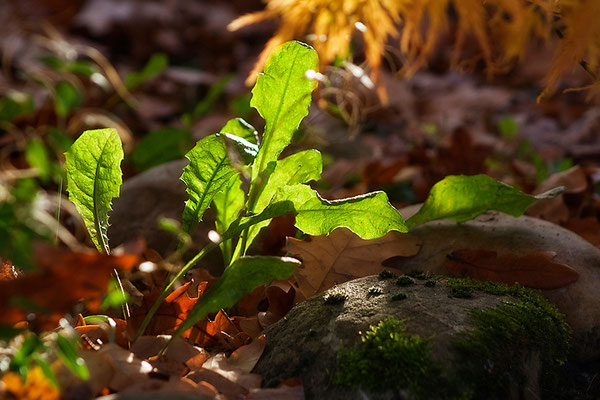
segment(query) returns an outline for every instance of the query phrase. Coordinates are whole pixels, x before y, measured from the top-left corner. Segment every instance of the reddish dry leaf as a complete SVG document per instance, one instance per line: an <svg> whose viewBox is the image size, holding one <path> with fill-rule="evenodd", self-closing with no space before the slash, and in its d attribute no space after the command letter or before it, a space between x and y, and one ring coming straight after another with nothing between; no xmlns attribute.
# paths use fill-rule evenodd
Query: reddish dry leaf
<svg viewBox="0 0 600 400"><path fill-rule="evenodd" d="M511 285L518 283L524 286L540 289L555 289L567 286L578 279L579 274L567 265L551 261L557 253L551 252L536 252L521 257L510 254L499 256L493 251L483 250L461 249L449 254L444 265L453 277L467 277L483 281L489 281Z"/></svg>
<svg viewBox="0 0 600 400"><path fill-rule="evenodd" d="M18 275L17 271L14 266L9 263L2 261L1 260L2 265L0 267L0 281L15 280L18 276Z"/></svg>
<svg viewBox="0 0 600 400"><path fill-rule="evenodd" d="M559 224L567 222L571 214L569 206L565 201L566 195L578 195L583 197L584 193L588 188L588 182L586 174L582 168L577 165L567 170L552 175L538 186L533 194L538 194L559 186L565 186L565 192L557 197L538 202L532 205L527 211L527 215L539 218Z"/></svg>
<svg viewBox="0 0 600 400"><path fill-rule="evenodd" d="M572 218L567 221L564 225L564 227L574 232L595 246L600 248L600 223L596 217L589 217L585 218Z"/></svg>
<svg viewBox="0 0 600 400"><path fill-rule="evenodd" d="M266 289L266 294L269 305L267 312L258 312L258 320L261 326L265 328L273 324L285 316L292 307L293 307L296 294L294 287L287 282L278 282L273 284Z"/></svg>
<svg viewBox="0 0 600 400"><path fill-rule="evenodd" d="M248 373L252 371L264 351L266 344L266 339L265 335L262 335L248 345L241 346L232 353L228 360L229 364L242 370Z"/></svg>
<svg viewBox="0 0 600 400"><path fill-rule="evenodd" d="M79 314L75 325L75 329L81 336L85 336L88 340L85 342L97 344L109 343L109 337L108 328L106 325L90 324L86 324L81 314ZM127 337L127 323L125 320L114 318L114 322L116 323L115 330L115 340L117 344L126 349L129 349L129 341Z"/></svg>
<svg viewBox="0 0 600 400"><path fill-rule="evenodd" d="M171 333L175 329L186 319L189 312L195 303L205 290L207 286L208 282L202 282L198 285L196 297L192 297L188 294L188 290L192 284L192 280L173 291L160 306L146 330L144 334L154 335ZM130 335L134 336L147 313L161 293L156 289L150 293L145 295L141 307L132 307L131 316L128 321L128 331ZM184 337L188 337L189 333L185 332Z"/></svg>
<svg viewBox="0 0 600 400"><path fill-rule="evenodd" d="M251 389L249 394L246 400L278 400L282 399L291 400L304 400L305 398L303 387L300 380L291 378L284 382L279 386L275 388L269 388Z"/></svg>
<svg viewBox="0 0 600 400"><path fill-rule="evenodd" d="M204 383L208 383L210 386L215 388L218 392L222 394L228 399L245 399L249 392L246 388L239 384L236 384L220 374L214 371L207 369L203 369L189 373L185 378L199 384Z"/></svg>
<svg viewBox="0 0 600 400"><path fill-rule="evenodd" d="M263 326L259 322L257 316L251 317L236 317L231 318L239 329L243 332L247 334L250 338L255 339L261 334L263 330Z"/></svg>
<svg viewBox="0 0 600 400"><path fill-rule="evenodd" d="M73 305L82 300L87 300L89 310L95 311L106 291L114 269L130 270L137 262L137 256L130 255L118 256L110 256L95 252L84 253L74 252L45 245L39 244L35 246L35 262L42 271L23 275L13 280L5 281L0 281L0 308L3 312L0 316L0 324L14 324L20 321L24 321L29 313L38 310L36 324L33 330L52 330L63 314L71 311Z"/></svg>
<svg viewBox="0 0 600 400"><path fill-rule="evenodd" d="M230 381L243 387L247 390L261 387L262 377L259 375L250 373L230 363L224 353L219 353L206 361L203 366L205 369L213 371L226 378ZM255 351L251 349L249 353L254 356ZM260 351L260 346L258 348Z"/></svg>
<svg viewBox="0 0 600 400"><path fill-rule="evenodd" d="M14 372L10 372L3 376L0 382L0 386L2 390L0 398L13 399L26 399L49 400L57 400L61 398L59 390L53 386L44 374L40 367L36 366L30 369L24 382L19 374Z"/></svg>
<svg viewBox="0 0 600 400"><path fill-rule="evenodd" d="M250 338L248 335L240 331L234 323L222 309L216 315L214 321L206 320L197 323L191 330L187 331L188 337L193 343L201 347L219 348L225 350L233 350L245 344Z"/></svg>
<svg viewBox="0 0 600 400"><path fill-rule="evenodd" d="M330 288L334 285L356 278L380 273L383 269L382 261L394 256L401 256L408 257L417 254L420 249L420 241L414 236L397 232L391 232L381 238L372 240L363 240L348 229L338 228L328 236L311 237L302 241L294 238L288 238L287 243L288 252L302 259L303 263L294 273L300 293L306 298Z"/></svg>

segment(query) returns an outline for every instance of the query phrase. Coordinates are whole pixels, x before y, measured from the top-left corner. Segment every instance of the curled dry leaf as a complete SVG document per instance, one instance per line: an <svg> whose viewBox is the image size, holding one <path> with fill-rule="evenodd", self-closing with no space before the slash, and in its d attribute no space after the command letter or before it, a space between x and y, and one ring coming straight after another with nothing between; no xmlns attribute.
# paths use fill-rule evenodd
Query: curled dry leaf
<svg viewBox="0 0 600 400"><path fill-rule="evenodd" d="M287 282L276 282L266 289L266 295L269 305L267 311L258 313L258 321L263 328L265 328L280 320L294 306L294 302L296 291L292 285Z"/></svg>
<svg viewBox="0 0 600 400"><path fill-rule="evenodd" d="M138 258L132 255L114 256L105 255L97 252L73 252L66 249L55 248L44 244L38 244L35 248L35 262L41 271L20 276L15 279L0 281L0 308L2 312L0 316L0 324L13 324L25 320L27 315L33 311L41 311L37 316L37 323L34 329L45 330L52 330L64 313L70 312L73 305L85 298L88 302L87 307L92 311L96 311L101 303L102 297L106 291L114 269L130 270L136 265ZM14 299L25 299L20 304L26 303L38 309L33 310L20 305Z"/></svg>
<svg viewBox="0 0 600 400"><path fill-rule="evenodd" d="M287 238L287 250L293 255L302 259L303 263L294 273L300 293L307 298L318 292L331 288L334 284L342 283L352 279L380 273L383 268L381 261L396 256L409 257L418 253L420 249L420 240L410 234L391 232L378 239L370 240L364 240L346 228L338 228L328 236L312 237L304 241L291 238Z"/></svg>
<svg viewBox="0 0 600 400"><path fill-rule="evenodd" d="M87 324L84 320L82 315L80 314L77 319L75 326L75 331L82 336L86 336L88 343L101 344L109 342L109 328L107 324ZM114 318L115 325L115 342L123 348L129 348L129 341L126 333L127 327L127 323L125 320Z"/></svg>
<svg viewBox="0 0 600 400"><path fill-rule="evenodd" d="M460 249L449 254L444 265L451 275L457 277L468 277L483 281L489 281L511 285L518 283L523 286L540 289L556 289L567 286L577 281L579 273L567 265L552 261L556 254L555 252L534 252L521 256L510 254L498 255L495 251L467 249Z"/></svg>

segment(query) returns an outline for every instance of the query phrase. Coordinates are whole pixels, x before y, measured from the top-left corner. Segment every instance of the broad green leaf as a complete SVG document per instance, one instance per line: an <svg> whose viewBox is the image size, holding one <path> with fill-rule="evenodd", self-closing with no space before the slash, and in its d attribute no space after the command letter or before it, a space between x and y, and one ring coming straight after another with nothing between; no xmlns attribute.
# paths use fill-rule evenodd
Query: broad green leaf
<svg viewBox="0 0 600 400"><path fill-rule="evenodd" d="M503 212L516 217L522 215L529 206L539 199L550 198L554 197L562 192L565 188L557 188L536 196L528 195L513 187L500 182L486 175L467 176L459 175L457 176L449 176L434 185L421 209L413 216L407 220L409 228L434 220L443 219L453 219L459 222L470 220L487 211L492 210Z"/></svg>
<svg viewBox="0 0 600 400"><path fill-rule="evenodd" d="M83 96L80 90L75 86L69 82L65 81L61 81L56 85L55 92L55 110L57 114L62 117L66 116L74 109L80 106Z"/></svg>
<svg viewBox="0 0 600 400"><path fill-rule="evenodd" d="M190 130L169 127L151 132L142 139L136 146L131 156L131 160L135 167L141 170L145 170L161 164L181 158L189 151L193 144L192 134Z"/></svg>
<svg viewBox="0 0 600 400"><path fill-rule="evenodd" d="M124 83L127 89L131 90L148 81L163 71L168 65L169 61L166 55L161 53L157 53L152 56L148 61L141 71L128 74L124 79Z"/></svg>
<svg viewBox="0 0 600 400"><path fill-rule="evenodd" d="M58 335L56 339L57 347L57 353L65 365L80 378L85 380L89 379L90 375L89 371L83 359L77 354L77 344L61 335Z"/></svg>
<svg viewBox="0 0 600 400"><path fill-rule="evenodd" d="M374 192L350 198L332 201L328 201L321 198L318 193L306 185L299 184L282 187L273 200L274 203L287 200L292 202L296 215L295 226L303 232L312 236L327 235L338 227L346 227L363 239L373 239L378 238L393 230L407 233L408 229L403 219L396 209L389 202L387 196L384 192Z"/></svg>
<svg viewBox="0 0 600 400"><path fill-rule="evenodd" d="M120 164L124 157L121 141L115 129L88 130L83 133L65 154L66 159L67 189L69 193L69 198L76 206L94 243L99 251L109 252L107 232L109 221L108 213L111 209L111 202L114 197L118 197L122 178Z"/></svg>
<svg viewBox="0 0 600 400"><path fill-rule="evenodd" d="M216 194L214 198L213 203L216 209L216 215L215 226L218 233L222 234L227 231L230 226L238 217L245 204L245 194L241 187L242 182L238 174L231 177L230 181L224 189ZM228 266L233 252L233 241L230 239L223 241L220 245L224 259L224 264Z"/></svg>
<svg viewBox="0 0 600 400"><path fill-rule="evenodd" d="M322 160L321 153L316 150L308 150L296 153L276 162L276 165L273 171L268 177L260 192L257 197L253 212L258 213L262 212L271 201L279 189L284 186L298 184L320 179L322 168ZM245 250L249 247L262 228L268 225L270 221L269 219L251 227L248 232L247 241Z"/></svg>
<svg viewBox="0 0 600 400"><path fill-rule="evenodd" d="M255 183L257 177L266 169L268 164L277 160L280 153L290 142L301 121L307 114L311 99L311 94L317 85L317 81L306 78L306 70L316 70L318 66L318 55L310 46L297 42L287 42L274 50L265 67L264 73L259 75L257 82L252 91L251 107L256 108L266 123L262 144L254 164L252 175L253 185L261 183Z"/></svg>
<svg viewBox="0 0 600 400"><path fill-rule="evenodd" d="M248 293L260 286L273 280L288 278L301 263L297 259L286 257L252 256L239 258L232 265L225 269L224 273L215 285L208 289L196 303L185 320L174 334L172 338L176 338L199 321L205 318L209 313L216 312L223 308L228 308L233 306Z"/></svg>
<svg viewBox="0 0 600 400"><path fill-rule="evenodd" d="M182 227L184 231L189 232L194 225L202 220L203 214L210 205L215 195L226 187L232 176L237 174L228 161L227 150L223 137L216 135L211 135L199 141L193 149L185 155L190 160L190 164L184 169L181 179L186 184L189 197L185 204Z"/></svg>

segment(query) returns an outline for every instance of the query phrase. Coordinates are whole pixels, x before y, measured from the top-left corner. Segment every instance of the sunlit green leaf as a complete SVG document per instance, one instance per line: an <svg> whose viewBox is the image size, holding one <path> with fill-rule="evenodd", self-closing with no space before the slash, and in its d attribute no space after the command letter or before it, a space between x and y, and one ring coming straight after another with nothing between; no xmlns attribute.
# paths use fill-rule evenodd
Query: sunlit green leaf
<svg viewBox="0 0 600 400"><path fill-rule="evenodd" d="M503 212L516 217L522 215L528 207L539 199L550 198L554 197L562 192L565 188L557 188L536 196L528 195L513 187L500 182L486 175L460 176L449 176L434 185L421 209L413 216L407 220L409 228L434 220L443 219L451 219L461 222L470 220L487 211L492 210Z"/></svg>
<svg viewBox="0 0 600 400"><path fill-rule="evenodd" d="M257 197L253 212L258 213L262 212L271 201L278 190L283 186L309 182L310 181L319 179L322 171L322 160L321 153L316 150L308 150L296 153L276 162L276 165L273 171L268 177L261 191ZM268 225L270 221L266 220L251 227L248 232L246 248L249 247L262 228Z"/></svg>
<svg viewBox="0 0 600 400"><path fill-rule="evenodd" d="M256 108L265 121L266 125L261 146L253 167L252 177L254 186L263 184L255 179L266 169L268 164L277 160L280 153L290 142L302 119L307 115L309 106L311 102L311 92L315 89L317 84L315 80L308 79L305 74L307 70L316 70L318 66L318 55L310 46L296 42L287 42L274 50L265 67L264 73L259 75L257 82L252 91L253 95L250 106ZM254 191L260 191L255 187L251 189L251 198Z"/></svg>
<svg viewBox="0 0 600 400"><path fill-rule="evenodd" d="M215 312L223 308L228 308L233 306L248 293L260 286L273 280L288 278L301 263L294 258L284 257L253 256L240 258L227 268L217 283L207 290L197 302L189 313L186 319L179 327L173 336L174 339L210 313Z"/></svg>
<svg viewBox="0 0 600 400"><path fill-rule="evenodd" d="M346 227L364 239L374 239L383 236L390 231L407 232L408 229L403 219L396 209L389 202L387 196L384 192L374 192L350 198L332 201L328 201L321 198L316 191L305 185L289 185L281 188L273 200L273 204L282 201L289 201L293 203L296 216L295 221L296 227L306 234L315 236L328 234L338 227Z"/></svg>
<svg viewBox="0 0 600 400"><path fill-rule="evenodd" d="M242 183L239 175L234 175L224 189L216 194L213 201L216 209L216 215L215 226L218 233L223 234L238 217L245 204L245 194L241 187ZM233 251L233 241L230 239L219 244L224 257L225 266L229 264Z"/></svg>
<svg viewBox="0 0 600 400"><path fill-rule="evenodd" d="M76 206L95 245L101 251L109 252L107 232L109 221L108 213L111 209L111 203L113 198L118 196L122 179L120 164L123 159L123 151L121 141L115 129L101 129L97 130L85 131L65 154L66 159L67 187L69 198Z"/></svg>
<svg viewBox="0 0 600 400"><path fill-rule="evenodd" d="M214 196L225 188L237 171L231 167L227 155L227 149L223 137L216 135L211 135L199 141L193 149L185 155L190 160L190 164L184 169L181 179L186 183L189 198L186 202L183 214L183 222L182 227L184 231L189 232L194 225L202 220L202 216L213 200Z"/></svg>

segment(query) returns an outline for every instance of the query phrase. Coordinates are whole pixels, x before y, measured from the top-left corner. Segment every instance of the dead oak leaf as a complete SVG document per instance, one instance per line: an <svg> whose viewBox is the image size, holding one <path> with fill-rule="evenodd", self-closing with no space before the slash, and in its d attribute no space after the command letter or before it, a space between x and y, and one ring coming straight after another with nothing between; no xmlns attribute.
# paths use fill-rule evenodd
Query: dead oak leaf
<svg viewBox="0 0 600 400"><path fill-rule="evenodd" d="M420 249L420 241L414 236L397 232L391 232L380 238L372 240L364 240L346 228L338 228L328 236L320 236L302 240L287 238L287 249L289 253L302 259L303 263L294 273L300 293L307 298L314 294L330 288L334 285L356 278L380 273L383 269L382 261L391 257L398 256L409 257L418 253Z"/></svg>
<svg viewBox="0 0 600 400"><path fill-rule="evenodd" d="M536 252L521 256L516 256L512 254L498 255L495 251L466 249L454 251L448 255L444 265L452 277L466 277L483 281L489 281L511 285L518 284L533 288L550 290L567 286L578 279L579 274L567 265L551 261L557 253L551 252Z"/></svg>

